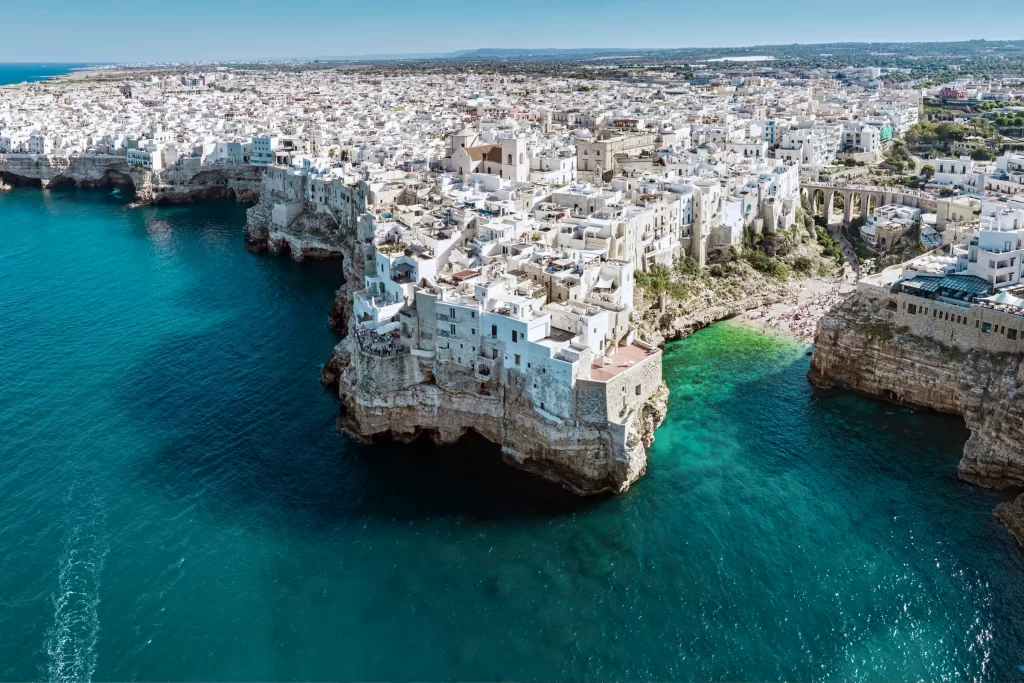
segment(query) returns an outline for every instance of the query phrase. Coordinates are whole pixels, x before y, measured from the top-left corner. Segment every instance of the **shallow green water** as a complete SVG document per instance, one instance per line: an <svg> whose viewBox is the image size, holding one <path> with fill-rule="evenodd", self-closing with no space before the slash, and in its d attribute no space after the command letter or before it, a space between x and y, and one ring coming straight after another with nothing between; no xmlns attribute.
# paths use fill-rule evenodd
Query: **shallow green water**
<svg viewBox="0 0 1024 683"><path fill-rule="evenodd" d="M14 190L0 199L0 679L189 680L453 679L574 680L907 680L1018 679L1024 662L1024 562L1011 537L990 515L1000 495L957 482L954 469L967 433L959 420L917 413L843 394L818 395L807 385L805 349L726 323L667 348L664 371L673 393L669 417L658 433L647 476L624 497L582 505L490 463L479 443L453 449L360 447L333 432L336 401L320 389L316 374L335 340L324 325L340 268L249 254L242 247L243 208L230 203L131 210L106 193Z"/></svg>

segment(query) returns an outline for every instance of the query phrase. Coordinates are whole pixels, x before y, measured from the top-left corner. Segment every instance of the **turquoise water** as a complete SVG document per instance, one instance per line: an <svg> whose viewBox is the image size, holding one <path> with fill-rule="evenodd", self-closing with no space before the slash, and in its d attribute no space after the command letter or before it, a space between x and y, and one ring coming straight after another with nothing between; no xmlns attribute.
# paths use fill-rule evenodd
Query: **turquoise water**
<svg viewBox="0 0 1024 683"><path fill-rule="evenodd" d="M50 77L69 73L74 69L84 67L89 65L82 63L0 63L0 86L25 82L32 82L44 80Z"/></svg>
<svg viewBox="0 0 1024 683"><path fill-rule="evenodd" d="M583 505L504 469L491 467L476 443L460 449L361 447L334 432L335 400L318 386L318 369L335 340L324 323L340 273L336 264L304 264L244 252L242 244L243 207L229 203L131 210L106 192L17 190L0 195L0 680L648 680L1007 680L1024 678L1024 561L1012 538L990 515L1000 496L956 481L955 468L966 433L960 420L916 413L842 394L815 395L805 381L808 358L801 347L731 325L717 325L667 349L665 367L673 393L669 417L657 435L647 476L624 497Z"/></svg>

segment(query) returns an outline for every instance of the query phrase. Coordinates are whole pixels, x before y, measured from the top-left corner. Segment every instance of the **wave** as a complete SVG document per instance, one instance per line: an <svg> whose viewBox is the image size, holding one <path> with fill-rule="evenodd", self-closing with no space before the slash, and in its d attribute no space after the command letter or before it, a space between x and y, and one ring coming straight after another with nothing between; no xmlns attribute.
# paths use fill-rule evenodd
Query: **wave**
<svg viewBox="0 0 1024 683"><path fill-rule="evenodd" d="M100 576L109 547L105 539L105 508L98 498L76 501L72 492L69 496L69 526L60 560L57 589L52 596L54 611L54 624L46 634L45 648L47 656L47 680L56 683L90 681L96 666L97 658L96 647L100 627L98 615Z"/></svg>

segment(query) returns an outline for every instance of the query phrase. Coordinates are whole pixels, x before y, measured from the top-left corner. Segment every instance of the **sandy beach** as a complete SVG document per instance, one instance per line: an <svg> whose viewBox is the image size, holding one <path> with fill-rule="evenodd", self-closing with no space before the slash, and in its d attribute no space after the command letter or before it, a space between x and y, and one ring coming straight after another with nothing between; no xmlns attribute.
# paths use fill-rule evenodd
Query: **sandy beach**
<svg viewBox="0 0 1024 683"><path fill-rule="evenodd" d="M794 337L810 342L815 335L818 323L827 311L845 299L855 291L859 275L859 263L855 254L843 240L843 245L847 260L842 280L813 277L796 281L791 286L791 293L781 302L768 306L750 310L736 317L736 321L758 327L768 334Z"/></svg>

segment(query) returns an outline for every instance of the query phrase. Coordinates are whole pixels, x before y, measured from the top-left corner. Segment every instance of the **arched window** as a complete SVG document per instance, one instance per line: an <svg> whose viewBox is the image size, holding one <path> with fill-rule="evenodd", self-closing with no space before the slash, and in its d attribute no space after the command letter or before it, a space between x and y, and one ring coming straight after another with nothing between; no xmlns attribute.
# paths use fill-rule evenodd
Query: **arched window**
<svg viewBox="0 0 1024 683"><path fill-rule="evenodd" d="M508 155L508 160L507 164L510 165L514 164L513 163L513 155L511 154Z"/></svg>

